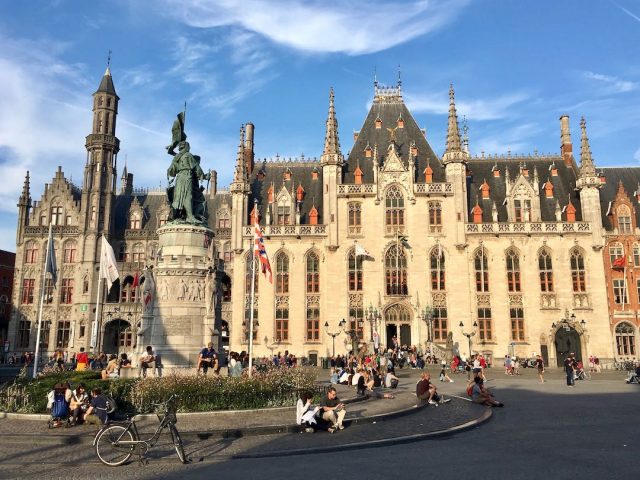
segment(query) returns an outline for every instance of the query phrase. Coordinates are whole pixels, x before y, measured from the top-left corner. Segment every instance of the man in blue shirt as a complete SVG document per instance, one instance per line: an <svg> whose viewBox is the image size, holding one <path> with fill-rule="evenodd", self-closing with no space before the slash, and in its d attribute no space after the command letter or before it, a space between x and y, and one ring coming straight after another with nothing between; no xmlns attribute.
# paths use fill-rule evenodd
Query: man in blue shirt
<svg viewBox="0 0 640 480"><path fill-rule="evenodd" d="M94 388L91 393L92 397L89 408L87 410L84 416L84 421L88 424L105 424L108 420L108 416L107 409L108 411L107 399L102 393L100 388Z"/></svg>
<svg viewBox="0 0 640 480"><path fill-rule="evenodd" d="M209 342L207 347L202 349L199 355L197 368L198 374L202 368L202 372L206 375L209 368L213 368L217 373L217 357L216 352L213 347L213 343Z"/></svg>

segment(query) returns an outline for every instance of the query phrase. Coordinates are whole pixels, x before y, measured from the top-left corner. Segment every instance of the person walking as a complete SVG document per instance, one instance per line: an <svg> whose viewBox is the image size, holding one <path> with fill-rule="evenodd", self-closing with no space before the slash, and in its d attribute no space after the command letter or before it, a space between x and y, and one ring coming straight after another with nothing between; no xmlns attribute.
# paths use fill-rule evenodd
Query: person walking
<svg viewBox="0 0 640 480"><path fill-rule="evenodd" d="M537 369L540 383L544 383L544 371L545 373L544 366L544 362L541 356L537 354L535 364Z"/></svg>

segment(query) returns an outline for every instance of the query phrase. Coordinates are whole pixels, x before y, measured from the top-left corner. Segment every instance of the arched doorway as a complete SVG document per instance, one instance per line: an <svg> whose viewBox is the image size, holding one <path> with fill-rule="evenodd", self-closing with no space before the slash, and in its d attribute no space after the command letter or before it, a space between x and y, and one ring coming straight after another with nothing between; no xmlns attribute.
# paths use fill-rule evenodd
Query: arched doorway
<svg viewBox="0 0 640 480"><path fill-rule="evenodd" d="M386 309L384 316L387 339L387 348L393 348L394 346L393 336L397 336L400 345L411 346L411 312L405 305L399 304L395 304Z"/></svg>
<svg viewBox="0 0 640 480"><path fill-rule="evenodd" d="M557 364L559 367L563 366L564 361L570 353L574 353L577 360L582 360L581 345L581 341L579 333L572 327L562 327L557 330L555 334L555 342Z"/></svg>
<svg viewBox="0 0 640 480"><path fill-rule="evenodd" d="M105 325L102 348L103 352L107 354L115 354L117 355L123 352L129 353L134 347L134 334L131 325L128 321L121 319L114 319Z"/></svg>

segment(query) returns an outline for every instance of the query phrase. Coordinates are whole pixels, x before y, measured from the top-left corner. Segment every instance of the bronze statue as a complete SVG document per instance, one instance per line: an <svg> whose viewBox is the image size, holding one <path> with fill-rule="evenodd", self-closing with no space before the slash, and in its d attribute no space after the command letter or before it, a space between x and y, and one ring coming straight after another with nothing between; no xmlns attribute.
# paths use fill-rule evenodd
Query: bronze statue
<svg viewBox="0 0 640 480"><path fill-rule="evenodd" d="M170 223L184 223L200 225L206 223L206 200L203 192L204 188L200 186L200 180L210 180L210 173L204 173L200 165L200 157L191 153L189 143L185 141L187 137L184 131L184 114L182 111L174 122L172 129L172 144L167 147L167 153L175 157L167 171L167 177L169 184L167 195L171 208ZM180 153L174 153L177 146Z"/></svg>

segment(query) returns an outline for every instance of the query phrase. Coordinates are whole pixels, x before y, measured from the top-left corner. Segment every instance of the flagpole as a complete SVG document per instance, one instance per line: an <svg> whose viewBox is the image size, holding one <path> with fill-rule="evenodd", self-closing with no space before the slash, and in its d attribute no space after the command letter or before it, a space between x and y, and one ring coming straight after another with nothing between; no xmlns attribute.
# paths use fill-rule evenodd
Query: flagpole
<svg viewBox="0 0 640 480"><path fill-rule="evenodd" d="M96 303L95 316L94 321L92 327L92 335L90 347L95 349L97 346L98 338L98 334L97 330L98 326L98 321L101 302L101 294L103 271L103 265L102 258L103 252L102 243L101 241L100 253L100 257L99 278L97 291L96 296Z"/></svg>
<svg viewBox="0 0 640 480"><path fill-rule="evenodd" d="M257 260L255 254L255 244L254 246L252 255L251 294L250 310L249 323L249 345L248 349L249 353L248 376L251 377L252 375L252 369L253 363L252 359L253 355L253 333L254 313L255 291L255 269ZM259 227L257 220L257 209L256 212L256 217L254 225L254 229Z"/></svg>
<svg viewBox="0 0 640 480"><path fill-rule="evenodd" d="M45 261L43 271L41 294L37 327L36 345L34 362L33 373L33 378L37 378L38 361L40 350L40 344L42 324L42 317L44 301L44 297L46 288L46 278L47 268L49 261L49 256L50 246L47 242L47 248L45 256ZM48 243L52 241L52 221L49 224L49 230Z"/></svg>

